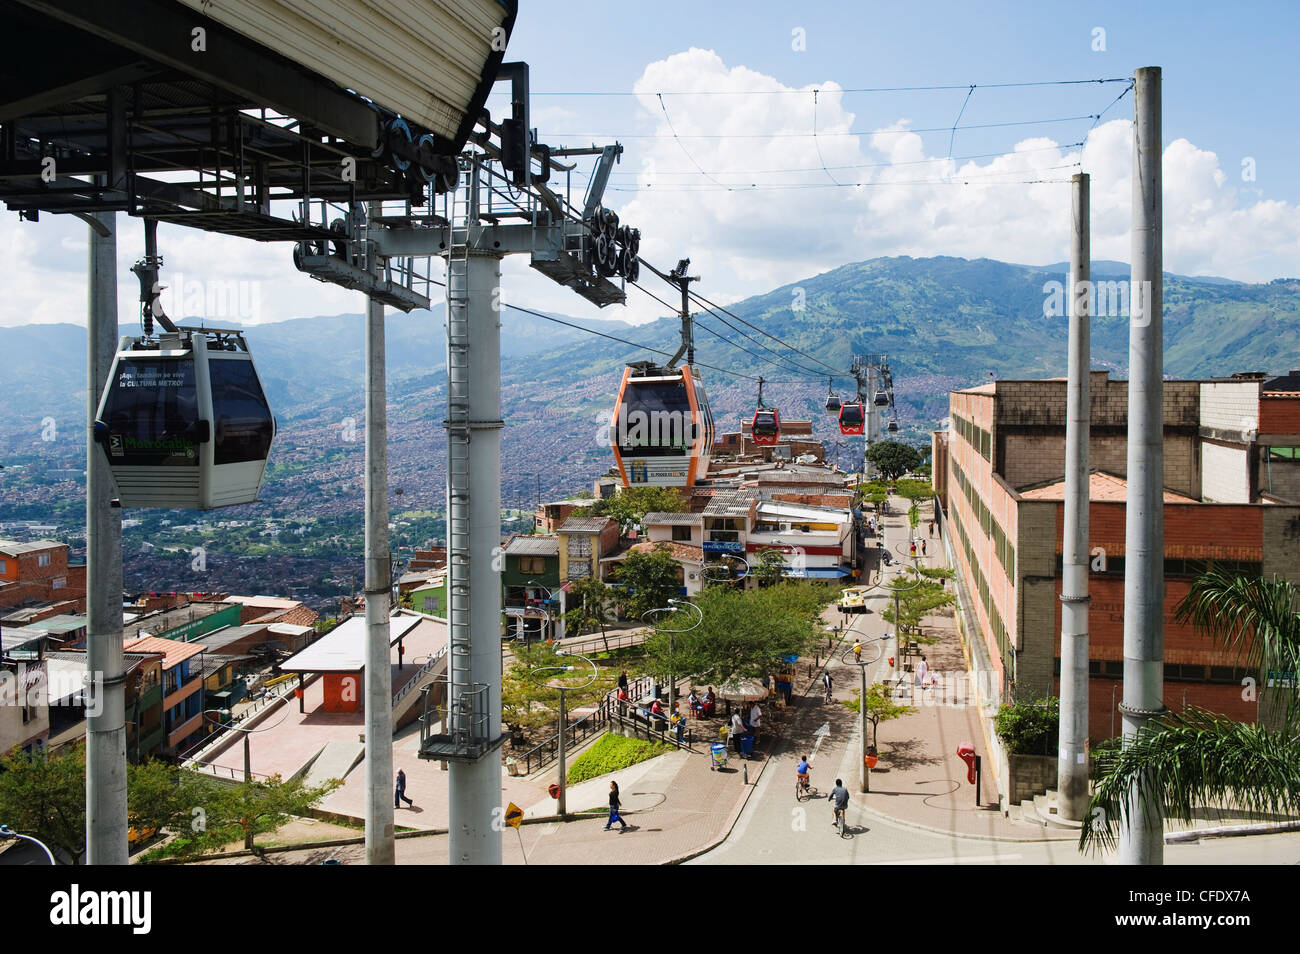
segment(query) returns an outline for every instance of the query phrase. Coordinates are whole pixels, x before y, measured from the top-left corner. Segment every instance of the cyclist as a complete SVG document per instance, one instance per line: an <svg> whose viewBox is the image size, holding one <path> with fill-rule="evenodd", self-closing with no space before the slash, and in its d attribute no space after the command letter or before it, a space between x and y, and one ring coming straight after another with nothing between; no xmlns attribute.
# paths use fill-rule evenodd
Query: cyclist
<svg viewBox="0 0 1300 954"><path fill-rule="evenodd" d="M832 825L837 825L840 817L845 811L849 802L850 796L848 791L843 785L842 780L837 778L835 786L828 795L828 800L832 801L833 805L833 812Z"/></svg>
<svg viewBox="0 0 1300 954"><path fill-rule="evenodd" d="M799 762L796 768L798 786L805 791L809 788L809 781L810 765L806 755Z"/></svg>
<svg viewBox="0 0 1300 954"><path fill-rule="evenodd" d="M825 698L828 703L832 700L832 692L833 680L828 671L824 671L822 677L825 693Z"/></svg>
<svg viewBox="0 0 1300 954"><path fill-rule="evenodd" d="M854 652L856 662L860 662L862 647L861 641L856 638L851 650Z"/></svg>

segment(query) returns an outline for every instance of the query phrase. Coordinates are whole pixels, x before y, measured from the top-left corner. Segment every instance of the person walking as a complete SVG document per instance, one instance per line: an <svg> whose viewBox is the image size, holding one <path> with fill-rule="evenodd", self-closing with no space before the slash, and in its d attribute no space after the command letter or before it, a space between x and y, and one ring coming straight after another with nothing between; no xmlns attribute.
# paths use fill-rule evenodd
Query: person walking
<svg viewBox="0 0 1300 954"><path fill-rule="evenodd" d="M746 734L746 730L739 709L733 713L728 734L734 745L737 756L743 755L743 739Z"/></svg>
<svg viewBox="0 0 1300 954"><path fill-rule="evenodd" d="M924 538L921 541L921 552L922 556L927 556L927 542Z"/></svg>
<svg viewBox="0 0 1300 954"><path fill-rule="evenodd" d="M929 523L929 536L934 538L935 532L935 521L932 519Z"/></svg>
<svg viewBox="0 0 1300 954"><path fill-rule="evenodd" d="M628 679L626 671L623 670L617 680L617 688L627 693L628 687Z"/></svg>
<svg viewBox="0 0 1300 954"><path fill-rule="evenodd" d="M919 664L916 669L916 684L922 688L927 688L929 684L929 677L928 664L925 655L921 655Z"/></svg>
<svg viewBox="0 0 1300 954"><path fill-rule="evenodd" d="M409 806L413 806L413 800L407 797L405 793L406 789L406 777L403 769L399 768L396 776L395 797L395 808L400 808L403 801Z"/></svg>
<svg viewBox="0 0 1300 954"><path fill-rule="evenodd" d="M611 781L608 800L609 804L609 818L604 830L608 831L617 820L622 830L626 830L628 826L619 814L620 808L619 788L617 781Z"/></svg>

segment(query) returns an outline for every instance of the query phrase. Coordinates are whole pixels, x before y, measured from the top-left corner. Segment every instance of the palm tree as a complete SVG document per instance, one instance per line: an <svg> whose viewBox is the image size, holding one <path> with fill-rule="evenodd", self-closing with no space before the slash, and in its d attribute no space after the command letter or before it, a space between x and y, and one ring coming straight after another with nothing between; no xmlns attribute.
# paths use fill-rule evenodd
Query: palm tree
<svg viewBox="0 0 1300 954"><path fill-rule="evenodd" d="M1300 813L1300 697L1295 676L1300 655L1300 591L1290 580L1241 577L1213 569L1195 581L1175 614L1215 642L1237 651L1239 662L1248 668L1279 671L1288 679L1275 728L1235 721L1194 707L1152 722L1132 740L1099 756L1094 794L1081 833L1080 848L1115 846L1118 823L1128 815L1128 794L1140 780L1144 797L1156 800L1162 816L1190 822L1197 807L1232 807L1260 813Z"/></svg>

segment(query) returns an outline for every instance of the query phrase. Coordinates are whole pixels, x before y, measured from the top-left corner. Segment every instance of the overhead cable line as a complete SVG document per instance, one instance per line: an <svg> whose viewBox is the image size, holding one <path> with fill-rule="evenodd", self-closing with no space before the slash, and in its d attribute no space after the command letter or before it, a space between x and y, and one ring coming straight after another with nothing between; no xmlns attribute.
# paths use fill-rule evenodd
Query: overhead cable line
<svg viewBox="0 0 1300 954"><path fill-rule="evenodd" d="M665 120L672 134L672 138L676 140L682 151L697 169L705 176L720 186L724 185L703 169L686 148L685 145L677 135L671 121L664 104L662 96L660 96L659 101Z"/></svg>
<svg viewBox="0 0 1300 954"><path fill-rule="evenodd" d="M813 115L813 137L816 150L821 166L822 170L835 186L842 184L832 176L827 166L823 155L821 151L817 135L817 116L818 90L814 88L813 93L814 104Z"/></svg>
<svg viewBox="0 0 1300 954"><path fill-rule="evenodd" d="M912 133L965 131L969 130L1053 124L1098 119L1099 114L1078 115L1037 120L1024 120L952 126L873 130L861 132L822 134L823 136L854 137L881 135L899 135ZM674 132L668 135L660 133L650 134L603 134L599 136L590 133L557 132L550 134L557 138L565 137L582 139L611 138L620 140L629 139L701 139L714 140L737 139L773 139L812 138L812 133L700 134L679 135Z"/></svg>
<svg viewBox="0 0 1300 954"><path fill-rule="evenodd" d="M535 96L637 97L646 95L667 96L720 95L785 95L806 93L806 89L787 88L766 90L688 90L644 92L632 91L561 91L531 92ZM1132 83L1131 77L1116 77L1075 80L1033 81L983 84L976 84L987 89L1082 85L1099 85L1113 83ZM835 91L841 93L875 93L949 91L969 88L972 84L844 88Z"/></svg>
<svg viewBox="0 0 1300 954"><path fill-rule="evenodd" d="M695 292L689 292L690 297L700 303L722 312L763 335L775 341L784 347L801 355L835 374L842 375L842 373L819 359L786 342L774 335Z"/></svg>
<svg viewBox="0 0 1300 954"><path fill-rule="evenodd" d="M969 89L952 127L948 151L948 158L951 158L953 144L955 139L955 135L962 116L977 86L972 84Z"/></svg>

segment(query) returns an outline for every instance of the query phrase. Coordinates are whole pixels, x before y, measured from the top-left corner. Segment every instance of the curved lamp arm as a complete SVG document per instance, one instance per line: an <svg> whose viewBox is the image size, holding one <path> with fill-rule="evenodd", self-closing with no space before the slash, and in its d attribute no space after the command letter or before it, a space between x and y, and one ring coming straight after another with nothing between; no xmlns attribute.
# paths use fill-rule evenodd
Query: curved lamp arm
<svg viewBox="0 0 1300 954"><path fill-rule="evenodd" d="M7 838L19 839L33 843L42 849L49 860L50 866L57 866L57 863L50 849L42 842L34 837L15 832L6 825L0 825L0 839Z"/></svg>
<svg viewBox="0 0 1300 954"><path fill-rule="evenodd" d="M592 668L592 675L585 683L575 686L566 686L554 685L547 681L540 681L537 677L540 673L555 672L573 672L577 668L571 665L565 666L552 666L540 667L531 671L528 675L529 680L541 688L564 691L583 689L593 684L599 676L599 670L595 663L588 658L579 654L561 651L556 654L560 656L580 659Z"/></svg>

